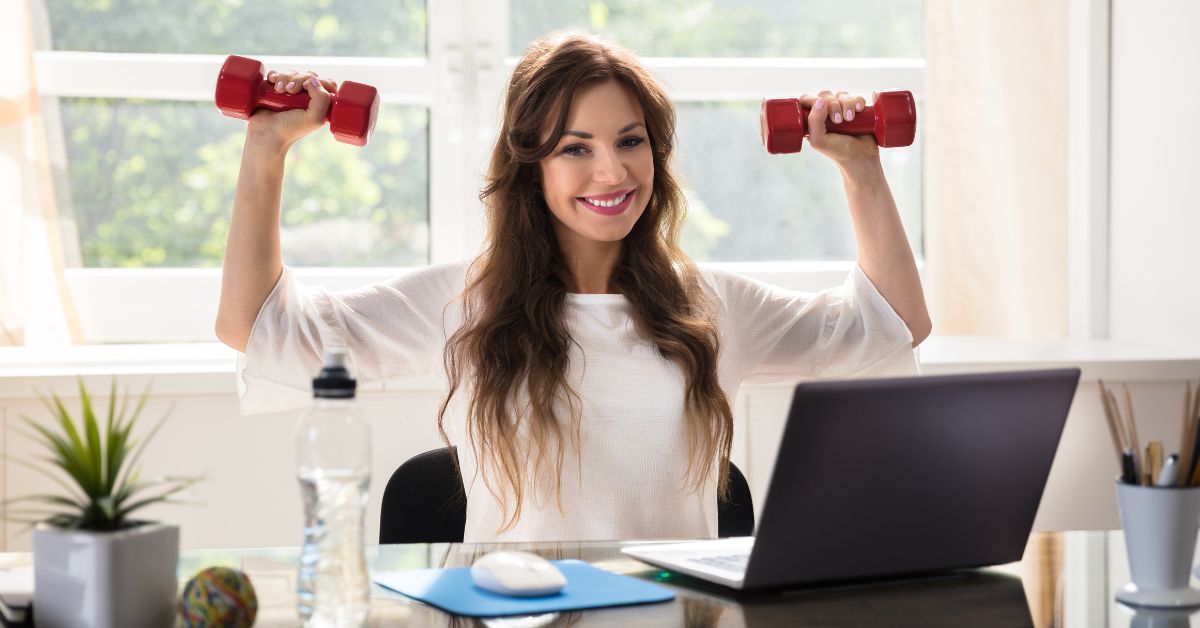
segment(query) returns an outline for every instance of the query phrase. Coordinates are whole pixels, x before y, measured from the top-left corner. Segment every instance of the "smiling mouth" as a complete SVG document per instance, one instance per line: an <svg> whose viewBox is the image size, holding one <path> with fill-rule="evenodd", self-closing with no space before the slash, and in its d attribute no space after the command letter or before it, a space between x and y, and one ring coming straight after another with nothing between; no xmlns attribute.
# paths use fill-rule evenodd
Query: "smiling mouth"
<svg viewBox="0 0 1200 628"><path fill-rule="evenodd" d="M630 197L635 192L631 190L627 190L621 195L616 197L606 198L591 198L584 196L580 196L574 197L595 208L608 209L616 207Z"/></svg>
<svg viewBox="0 0 1200 628"><path fill-rule="evenodd" d="M616 215L624 212L631 203L636 188L627 191L622 195L607 199L601 199L585 197L576 197L576 200L585 207L595 212L605 215Z"/></svg>

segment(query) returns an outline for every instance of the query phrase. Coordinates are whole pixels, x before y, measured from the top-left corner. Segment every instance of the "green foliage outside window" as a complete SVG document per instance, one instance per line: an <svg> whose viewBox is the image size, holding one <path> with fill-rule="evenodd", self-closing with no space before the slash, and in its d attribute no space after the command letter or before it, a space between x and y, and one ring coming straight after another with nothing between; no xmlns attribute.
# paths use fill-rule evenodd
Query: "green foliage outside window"
<svg viewBox="0 0 1200 628"><path fill-rule="evenodd" d="M59 185L59 206L76 220L83 263L89 267L218 267L222 261L245 134L245 123L222 116L209 103L88 99L63 99L59 107L66 136L67 185ZM428 262L427 113L422 107L383 107L371 142L363 149L337 143L325 129L295 145L288 157L281 212L281 238L287 263L299 266L348 265L355 266L420 265Z"/></svg>
<svg viewBox="0 0 1200 628"><path fill-rule="evenodd" d="M551 30L580 29L605 35L645 57L922 57L922 0L654 0L511 0L511 53L518 56L529 41Z"/></svg>

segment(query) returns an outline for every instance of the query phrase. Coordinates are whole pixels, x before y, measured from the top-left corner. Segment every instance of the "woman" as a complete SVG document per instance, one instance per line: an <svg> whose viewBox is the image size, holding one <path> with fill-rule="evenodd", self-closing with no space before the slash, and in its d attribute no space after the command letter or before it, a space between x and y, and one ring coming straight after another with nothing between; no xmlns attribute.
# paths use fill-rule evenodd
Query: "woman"
<svg viewBox="0 0 1200 628"><path fill-rule="evenodd" d="M344 346L359 378L369 381L430 372L447 377L449 392L438 416L443 438L457 446L468 499L466 541L492 541L715 537L717 495L725 490L733 422L730 404L742 380L751 375L830 376L912 372L912 348L928 335L930 326L917 271L872 138L825 134L825 120L851 119L865 102L840 92L809 98L812 147L833 159L842 172L858 239L859 263L843 287L812 295L789 292L732 274L697 268L676 243L685 210L682 191L672 171L675 114L668 97L631 54L587 36L568 35L537 40L514 70L506 96L504 118L481 197L488 212L484 253L470 263L429 267L387 282L340 295L302 287L280 260L278 221L284 157L289 146L321 125L333 83L309 73L271 73L277 90L307 90L313 100L307 111L257 112L250 122L227 249L217 332L223 342L245 353L238 365L244 411L276 409L289 399L304 399L324 348Z"/></svg>

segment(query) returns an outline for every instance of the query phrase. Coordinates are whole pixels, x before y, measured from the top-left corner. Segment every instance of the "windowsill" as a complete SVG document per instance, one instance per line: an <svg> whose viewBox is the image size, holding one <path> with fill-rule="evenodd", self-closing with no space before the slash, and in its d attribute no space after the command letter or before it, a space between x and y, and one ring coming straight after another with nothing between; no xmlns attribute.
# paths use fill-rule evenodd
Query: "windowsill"
<svg viewBox="0 0 1200 628"><path fill-rule="evenodd" d="M1067 367L1072 366L1082 368L1081 380L1109 379L1131 381L1186 379L1200 375L1200 346L1168 347L1142 342L1078 339L1017 340L1004 338L964 336L935 336L926 340L919 348L922 372L926 374Z"/></svg>
<svg viewBox="0 0 1200 628"><path fill-rule="evenodd" d="M82 376L89 387L108 386L113 375L136 391L152 379L156 394L224 395L236 392L235 371L236 351L218 343L95 345L40 348L0 347L0 397L35 397L35 389L73 389L75 377ZM918 349L924 374L1080 366L1084 380L1106 379L1130 381L1188 379L1200 374L1200 347L1173 348L1118 341L1057 339L1041 340L1017 340L983 337L932 336ZM412 378L366 388L386 392L406 392L438 390L433 378Z"/></svg>

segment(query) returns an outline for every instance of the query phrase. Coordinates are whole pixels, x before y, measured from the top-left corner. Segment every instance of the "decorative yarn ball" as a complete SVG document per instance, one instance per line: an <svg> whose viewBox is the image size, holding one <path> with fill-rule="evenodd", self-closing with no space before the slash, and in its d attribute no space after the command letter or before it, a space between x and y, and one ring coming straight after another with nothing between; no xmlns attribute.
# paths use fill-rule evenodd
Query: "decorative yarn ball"
<svg viewBox="0 0 1200 628"><path fill-rule="evenodd" d="M257 610L257 597L253 586L247 576L239 570L223 567L209 567L199 572L186 584L179 602L179 610L184 625L190 628L212 627L249 628L254 622Z"/></svg>

